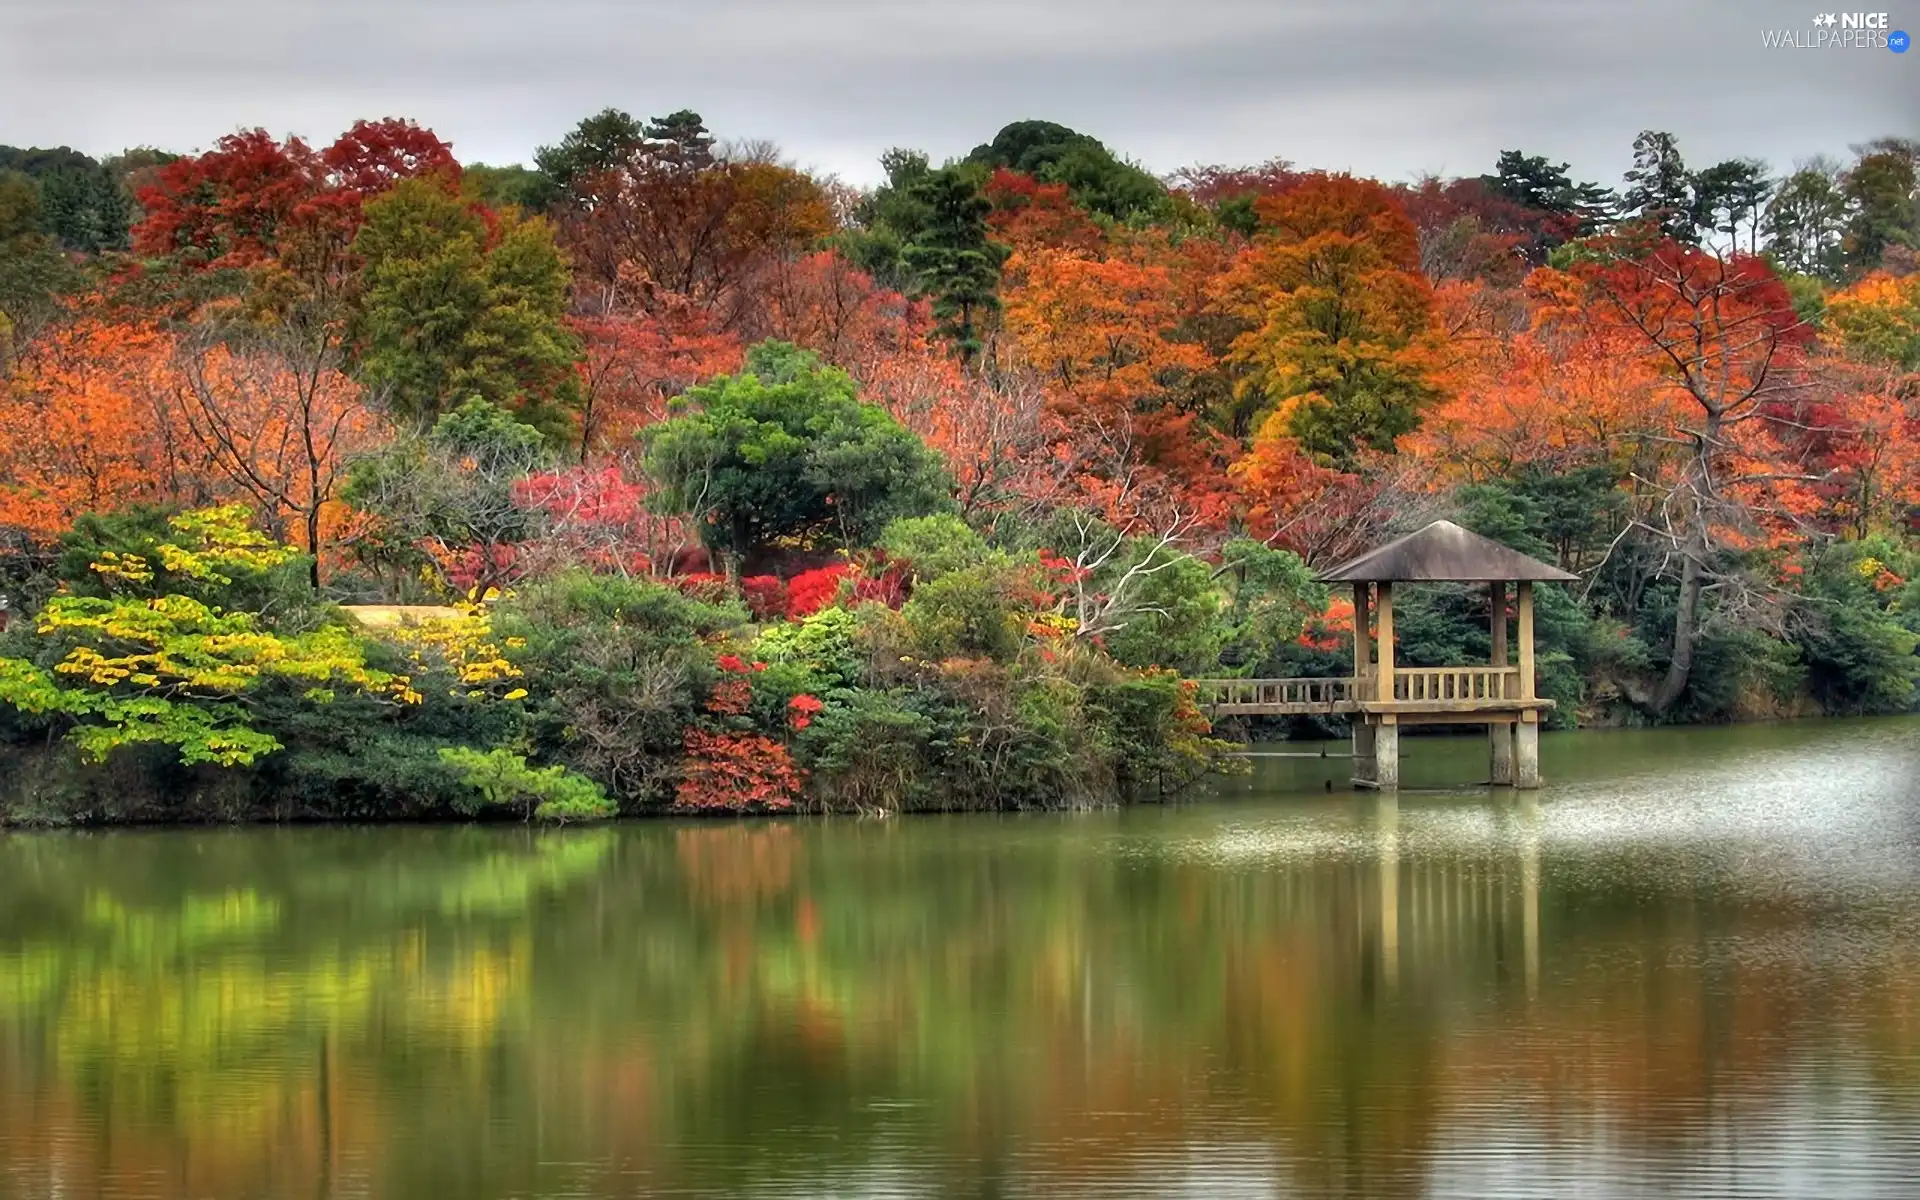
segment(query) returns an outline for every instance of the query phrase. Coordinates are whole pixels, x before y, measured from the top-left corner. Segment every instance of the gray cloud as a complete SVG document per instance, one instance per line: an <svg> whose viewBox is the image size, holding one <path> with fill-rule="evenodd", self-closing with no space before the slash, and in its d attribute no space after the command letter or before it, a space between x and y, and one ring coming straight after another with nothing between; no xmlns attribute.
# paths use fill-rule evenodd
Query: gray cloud
<svg viewBox="0 0 1920 1200"><path fill-rule="evenodd" d="M1392 177L1484 171L1501 148L1517 147L1571 161L1580 175L1616 182L1638 129L1671 129L1696 164L1749 153L1783 164L1886 133L1920 134L1920 51L1763 49L1762 29L1811 29L1806 0L1578 0L1325 0L1305 6L1277 0L981 0L970 4L876 0L0 0L0 143L73 145L100 154L138 143L190 150L244 125L326 140L359 116L412 115L450 139L465 160L523 161L585 114L611 104L644 115L692 106L720 136L772 137L802 163L867 183L879 152L890 145L920 146L938 157L964 153L1009 120L1038 116L1080 127L1160 172L1197 162L1253 162L1271 157ZM1904 23L1920 33L1920 5Z"/></svg>

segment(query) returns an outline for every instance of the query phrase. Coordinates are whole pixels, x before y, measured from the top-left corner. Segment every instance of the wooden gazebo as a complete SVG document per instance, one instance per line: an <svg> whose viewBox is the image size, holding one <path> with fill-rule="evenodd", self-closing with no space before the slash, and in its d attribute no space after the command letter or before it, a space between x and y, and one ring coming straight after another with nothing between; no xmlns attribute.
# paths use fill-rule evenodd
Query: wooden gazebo
<svg viewBox="0 0 1920 1200"><path fill-rule="evenodd" d="M1575 581L1577 577L1446 521L1439 521L1320 574L1321 582L1353 587L1355 672L1345 679L1236 680L1205 682L1214 715L1348 715L1352 722L1355 785L1390 790L1399 787L1400 729L1406 725L1486 725L1490 735L1490 780L1495 786L1539 787L1538 735L1542 716L1555 702L1536 696L1534 657L1534 583ZM1490 664L1410 668L1395 664L1394 585L1431 582L1486 584L1490 590ZM1507 585L1515 585L1511 616ZM1509 641L1509 620L1518 625Z"/></svg>

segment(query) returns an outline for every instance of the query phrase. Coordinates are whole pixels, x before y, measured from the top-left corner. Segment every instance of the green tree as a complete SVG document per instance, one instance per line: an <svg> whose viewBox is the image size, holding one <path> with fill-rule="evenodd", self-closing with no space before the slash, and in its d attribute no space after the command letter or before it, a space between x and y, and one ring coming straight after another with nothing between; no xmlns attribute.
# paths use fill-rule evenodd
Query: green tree
<svg viewBox="0 0 1920 1200"><path fill-rule="evenodd" d="M1847 201L1835 182L1835 170L1830 163L1816 162L1799 168L1779 183L1766 207L1763 221L1765 250L1784 271L1836 281L1844 270L1842 239L1847 223Z"/></svg>
<svg viewBox="0 0 1920 1200"><path fill-rule="evenodd" d="M915 278L903 259L907 245L922 233L931 217L923 196L914 187L932 171L925 153L894 147L881 155L881 164L888 180L859 202L854 214L855 227L839 236L840 247L845 256L882 285L904 293L913 290Z"/></svg>
<svg viewBox="0 0 1920 1200"><path fill-rule="evenodd" d="M1920 159L1920 146L1895 142L1872 145L1844 176L1840 187L1850 210L1842 244L1848 266L1862 273L1879 267L1889 247L1920 247L1920 181L1916 177L1916 159Z"/></svg>
<svg viewBox="0 0 1920 1200"><path fill-rule="evenodd" d="M0 371L9 366L15 347L58 310L58 298L78 285L81 276L60 253L52 238L41 232L40 191L24 174L0 172Z"/></svg>
<svg viewBox="0 0 1920 1200"><path fill-rule="evenodd" d="M1098 139L1053 122L1026 119L1004 126L990 143L975 148L967 161L1018 171L1045 182L1065 184L1074 201L1094 213L1124 222L1168 215L1173 207L1167 189L1155 176L1138 166L1119 159Z"/></svg>
<svg viewBox="0 0 1920 1200"><path fill-rule="evenodd" d="M559 824L604 819L615 815L618 807L592 782L559 766L531 767L524 757L501 747L485 752L466 747L450 747L440 750L440 758L486 806L523 807L528 818ZM477 811L479 804L469 806L468 812Z"/></svg>
<svg viewBox="0 0 1920 1200"><path fill-rule="evenodd" d="M645 146L649 157L661 164L683 169L698 171L713 166L716 162L713 152L714 140L699 114L690 110L681 110L665 116L650 119L644 128Z"/></svg>
<svg viewBox="0 0 1920 1200"><path fill-rule="evenodd" d="M641 124L627 112L609 108L583 120L556 145L539 147L534 154L535 162L553 195L571 196L576 193L576 184L587 176L615 169L627 163L644 145L646 136Z"/></svg>
<svg viewBox="0 0 1920 1200"><path fill-rule="evenodd" d="M1766 162L1758 159L1744 158L1723 161L1698 173L1693 182L1695 205L1693 219L1696 227L1726 236L1731 251L1741 252L1743 228L1747 231L1746 252L1757 253L1762 212L1773 187Z"/></svg>
<svg viewBox="0 0 1920 1200"><path fill-rule="evenodd" d="M1000 309L998 290L1000 267L1009 251L989 238L986 217L991 207L973 177L960 167L951 166L927 173L912 185L913 199L926 209L925 227L903 248L902 261L913 275L919 290L931 298L940 333L952 341L963 357L972 358L980 351L982 326Z"/></svg>
<svg viewBox="0 0 1920 1200"><path fill-rule="evenodd" d="M515 487L534 472L551 466L555 457L540 431L485 400L474 398L441 417L426 436L410 436L355 463L340 494L347 503L376 519L374 525L353 540L353 552L365 565L405 579L438 572L443 593L458 593L447 567L458 559L475 563L472 589L480 593L508 581L512 573L511 547L535 537L541 530L540 513L520 502Z"/></svg>
<svg viewBox="0 0 1920 1200"><path fill-rule="evenodd" d="M551 181L540 171L520 164L494 165L475 163L463 167L461 174L462 194L492 209L498 210L516 208L528 213L536 213L546 208L553 198L554 191Z"/></svg>
<svg viewBox="0 0 1920 1200"><path fill-rule="evenodd" d="M851 376L788 344L768 341L751 348L743 371L694 387L678 403L691 410L643 432L648 471L663 485L658 501L668 510L696 515L704 543L737 567L737 555L764 551L782 541L865 546L893 519L950 510L952 481L938 457L880 407L860 402Z"/></svg>
<svg viewBox="0 0 1920 1200"><path fill-rule="evenodd" d="M362 261L363 290L357 328L360 372L364 383L384 393L394 412L424 426L458 403L475 396L502 406L558 443L571 432L570 414L579 404L578 342L564 324L569 285L567 266L544 219L504 217L493 235L480 214L434 179L407 180L366 206L366 221L353 246Z"/></svg>
<svg viewBox="0 0 1920 1200"><path fill-rule="evenodd" d="M1640 133L1633 143L1633 165L1624 175L1628 186L1623 198L1626 211L1632 218L1653 224L1663 236L1688 244L1697 242L1695 223L1696 202L1692 176L1687 169L1672 133L1648 130Z"/></svg>
<svg viewBox="0 0 1920 1200"><path fill-rule="evenodd" d="M1568 173L1569 164L1554 164L1543 156L1525 154L1518 150L1505 150L1499 154L1494 175L1482 176L1482 181L1492 193L1524 208L1575 218L1574 236L1586 236L1595 232L1612 217L1617 199L1610 190L1591 182L1575 184Z"/></svg>

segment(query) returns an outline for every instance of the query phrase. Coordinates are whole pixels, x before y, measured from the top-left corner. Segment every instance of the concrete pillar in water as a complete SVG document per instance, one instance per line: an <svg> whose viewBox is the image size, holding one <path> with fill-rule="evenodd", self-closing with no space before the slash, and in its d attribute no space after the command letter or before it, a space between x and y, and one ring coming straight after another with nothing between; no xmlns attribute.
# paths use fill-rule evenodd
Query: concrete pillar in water
<svg viewBox="0 0 1920 1200"><path fill-rule="evenodd" d="M1365 720L1364 716L1356 713L1351 724L1353 764L1352 778L1356 781L1372 783L1377 781L1376 742L1376 728Z"/></svg>
<svg viewBox="0 0 1920 1200"><path fill-rule="evenodd" d="M1514 726L1515 755L1516 761L1515 786L1524 789L1537 789L1540 785L1539 750L1539 728L1537 712L1529 711Z"/></svg>
<svg viewBox="0 0 1920 1200"><path fill-rule="evenodd" d="M1512 786L1514 782L1514 725L1506 723L1493 723L1488 726L1490 749L1490 783L1495 786Z"/></svg>
<svg viewBox="0 0 1920 1200"><path fill-rule="evenodd" d="M1399 727L1392 714L1387 714L1375 732L1375 761L1376 767L1374 779L1378 788L1384 791L1398 790L1400 776L1399 750L1400 746Z"/></svg>

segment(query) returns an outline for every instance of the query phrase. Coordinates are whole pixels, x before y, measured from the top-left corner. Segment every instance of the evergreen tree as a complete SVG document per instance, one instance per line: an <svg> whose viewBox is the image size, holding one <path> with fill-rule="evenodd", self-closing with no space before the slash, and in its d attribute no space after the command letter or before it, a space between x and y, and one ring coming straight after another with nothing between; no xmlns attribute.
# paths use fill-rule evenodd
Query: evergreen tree
<svg viewBox="0 0 1920 1200"><path fill-rule="evenodd" d="M1846 264L1858 273L1878 269L1887 250L1892 246L1920 247L1920 204L1917 200L1916 157L1920 157L1920 145L1910 150L1895 141L1861 148L1867 151L1844 176L1840 187L1850 210L1843 241Z"/></svg>
<svg viewBox="0 0 1920 1200"><path fill-rule="evenodd" d="M650 158L665 165L694 170L706 169L714 164L713 139L699 114L690 110L681 110L666 116L650 119L644 128L645 148Z"/></svg>
<svg viewBox="0 0 1920 1200"><path fill-rule="evenodd" d="M583 120L555 146L539 147L534 154L535 164L546 178L550 191L538 199L569 195L574 191L576 182L587 176L623 166L645 146L646 135L640 123L624 111L609 108Z"/></svg>
<svg viewBox="0 0 1920 1200"><path fill-rule="evenodd" d="M928 207L913 187L932 171L926 154L896 147L882 153L881 163L888 180L863 199L853 214L855 226L838 237L841 253L883 286L905 293L914 287L913 275L904 262L905 247L924 230L929 219Z"/></svg>
<svg viewBox="0 0 1920 1200"><path fill-rule="evenodd" d="M1763 224L1766 251L1784 271L1837 281L1843 271L1842 237L1846 224L1846 200L1835 183L1835 168L1829 163L1816 161L1793 172L1779 184L1765 210Z"/></svg>
<svg viewBox="0 0 1920 1200"><path fill-rule="evenodd" d="M1698 242L1695 221L1696 204L1692 180L1672 134L1649 130L1641 133L1634 141L1634 165L1624 176L1629 186L1623 199L1626 209L1632 217L1655 225L1662 235L1687 244Z"/></svg>
<svg viewBox="0 0 1920 1200"><path fill-rule="evenodd" d="M903 264L913 274L919 291L931 297L940 333L951 340L964 358L972 359L980 350L982 326L999 308L998 287L1000 267L1008 253L1005 247L989 239L986 217L991 207L974 181L957 165L928 173L911 186L912 199L925 207L926 225L902 253Z"/></svg>
<svg viewBox="0 0 1920 1200"><path fill-rule="evenodd" d="M697 516L705 546L730 557L764 552L778 544L823 542L848 547L867 546L896 519L952 511L952 480L940 457L878 405L861 402L853 378L811 353L782 342L767 341L749 350L743 371L695 386L682 399L686 412L643 431L649 473L663 485L658 500L667 509Z"/></svg>
<svg viewBox="0 0 1920 1200"><path fill-rule="evenodd" d="M98 249L104 251L126 251L130 245L130 231L134 216L133 205L126 185L116 172L104 166L95 173L92 234Z"/></svg>
<svg viewBox="0 0 1920 1200"><path fill-rule="evenodd" d="M1759 159L1744 158L1724 161L1698 173L1693 180L1695 207L1692 220L1697 228L1725 235L1729 249L1736 254L1741 251L1741 230L1747 229L1746 250L1757 253L1760 220L1764 204L1774 188L1766 163Z"/></svg>
<svg viewBox="0 0 1920 1200"><path fill-rule="evenodd" d="M1167 214L1171 205L1166 188L1155 176L1136 165L1119 159L1098 139L1050 121L1025 120L1005 125L990 143L974 148L967 161L991 167L1003 167L1026 174L1044 182L1065 184L1074 201L1090 211L1122 221Z"/></svg>
<svg viewBox="0 0 1920 1200"><path fill-rule="evenodd" d="M1585 236L1596 232L1612 218L1617 200L1611 191L1594 182L1573 183L1567 163L1553 164L1543 156L1525 154L1518 150L1501 151L1494 175L1480 177L1483 183L1493 194L1525 208L1575 218L1575 236Z"/></svg>

